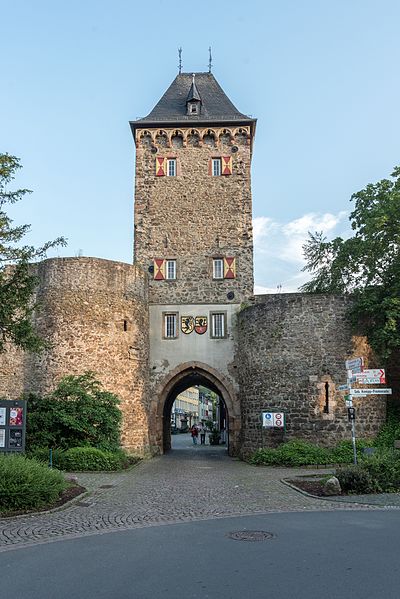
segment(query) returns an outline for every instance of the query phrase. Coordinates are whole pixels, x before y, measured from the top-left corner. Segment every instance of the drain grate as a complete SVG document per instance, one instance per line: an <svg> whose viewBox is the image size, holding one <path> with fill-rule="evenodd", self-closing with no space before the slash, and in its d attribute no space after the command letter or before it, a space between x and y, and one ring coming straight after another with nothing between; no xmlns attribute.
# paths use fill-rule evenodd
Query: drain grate
<svg viewBox="0 0 400 599"><path fill-rule="evenodd" d="M250 542L269 540L276 538L276 535L270 532L264 531L235 531L227 534L228 538L235 540L246 541L252 541Z"/></svg>
<svg viewBox="0 0 400 599"><path fill-rule="evenodd" d="M107 489L112 488L115 486L112 484L105 484L98 487L101 489Z"/></svg>
<svg viewBox="0 0 400 599"><path fill-rule="evenodd" d="M91 503L86 502L82 501L78 501L74 504L77 506L82 507L91 507Z"/></svg>

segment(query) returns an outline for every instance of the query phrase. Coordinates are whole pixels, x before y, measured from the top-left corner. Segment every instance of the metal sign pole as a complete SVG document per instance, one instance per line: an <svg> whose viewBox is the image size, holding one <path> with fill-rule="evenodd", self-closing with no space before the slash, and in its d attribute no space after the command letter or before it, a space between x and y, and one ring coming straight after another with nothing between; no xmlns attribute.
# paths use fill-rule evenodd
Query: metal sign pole
<svg viewBox="0 0 400 599"><path fill-rule="evenodd" d="M356 444L355 423L355 418L353 417L351 421L352 436L353 456L353 460L355 465L357 465L357 453ZM351 391L351 379L348 377L348 386L350 402L349 401L351 409L353 406ZM348 370L347 372L348 375L350 374ZM350 411L348 407L348 409L348 414ZM353 412L353 416L355 415Z"/></svg>
<svg viewBox="0 0 400 599"><path fill-rule="evenodd" d="M351 425L352 423L352 440L353 450L354 460L354 464L357 465L357 452L356 445L355 426L355 420L352 420Z"/></svg>

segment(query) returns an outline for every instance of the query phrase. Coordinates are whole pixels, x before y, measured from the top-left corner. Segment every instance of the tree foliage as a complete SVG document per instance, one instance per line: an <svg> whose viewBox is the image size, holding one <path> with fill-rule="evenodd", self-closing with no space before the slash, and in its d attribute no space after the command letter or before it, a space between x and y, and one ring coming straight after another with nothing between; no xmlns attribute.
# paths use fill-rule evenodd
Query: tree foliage
<svg viewBox="0 0 400 599"><path fill-rule="evenodd" d="M32 299L36 283L36 279L29 264L45 257L47 249L60 245L65 245L65 240L61 237L49 242L38 248L28 245L20 244L30 228L29 224L13 226L13 222L6 212L6 206L18 202L32 192L26 189L9 190L9 184L14 180L16 172L21 168L19 159L6 153L0 155L0 353L4 351L8 340L22 348L31 351L37 351L42 348L43 342L34 332L31 322L31 314L35 307Z"/></svg>
<svg viewBox="0 0 400 599"><path fill-rule="evenodd" d="M44 398L33 394L28 395L27 444L29 448L38 447L58 448L67 449L80 446L89 446L108 451L114 451L120 448L120 430L122 415L118 406L119 400L117 396L103 389L101 384L91 371L81 375L70 375L63 378L53 392Z"/></svg>
<svg viewBox="0 0 400 599"><path fill-rule="evenodd" d="M400 167L396 167L390 179L384 179L375 184L370 184L364 189L352 195L351 200L355 202L355 207L349 218L355 235L347 239L338 237L328 242L322 233L310 234L309 239L303 247L307 265L302 269L312 273L313 278L302 287L302 291L317 293L351 293L354 298L352 313L353 323L366 334L373 349L384 359L389 357L393 351L400 348Z"/></svg>

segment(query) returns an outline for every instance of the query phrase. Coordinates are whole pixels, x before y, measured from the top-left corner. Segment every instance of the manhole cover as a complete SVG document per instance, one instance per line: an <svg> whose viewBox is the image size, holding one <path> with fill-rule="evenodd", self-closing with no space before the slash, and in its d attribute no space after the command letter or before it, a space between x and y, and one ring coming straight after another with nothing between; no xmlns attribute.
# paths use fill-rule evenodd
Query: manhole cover
<svg viewBox="0 0 400 599"><path fill-rule="evenodd" d="M105 484L98 487L101 489L107 489L112 488L115 486L111 484Z"/></svg>
<svg viewBox="0 0 400 599"><path fill-rule="evenodd" d="M78 501L74 504L81 507L90 507L91 505L90 503L82 501Z"/></svg>
<svg viewBox="0 0 400 599"><path fill-rule="evenodd" d="M259 541L269 540L275 538L275 536L273 533L265 531L236 531L230 532L227 536L233 540L250 541L254 542Z"/></svg>

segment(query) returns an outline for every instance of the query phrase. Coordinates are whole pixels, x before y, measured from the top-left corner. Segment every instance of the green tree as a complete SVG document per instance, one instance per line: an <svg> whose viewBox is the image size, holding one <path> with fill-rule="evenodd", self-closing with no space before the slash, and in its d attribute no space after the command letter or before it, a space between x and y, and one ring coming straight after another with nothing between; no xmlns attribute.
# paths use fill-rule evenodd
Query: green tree
<svg viewBox="0 0 400 599"><path fill-rule="evenodd" d="M70 375L63 378L53 392L44 398L33 394L28 395L27 445L29 448L36 447L46 447L68 449L72 447L85 446L96 447L103 450L114 451L120 448L120 431L122 414L118 406L120 401L116 395L105 390L92 372L87 372L81 375Z"/></svg>
<svg viewBox="0 0 400 599"><path fill-rule="evenodd" d="M31 316L35 306L32 300L33 294L37 280L29 264L45 257L47 249L60 245L65 245L65 239L60 237L38 248L20 243L30 228L30 225L13 226L13 222L6 212L6 206L17 202L32 191L25 189L18 189L11 192L8 187L15 177L16 172L21 168L19 159L6 153L0 155L0 354L6 350L6 342L10 341L22 348L31 351L39 351L43 346L43 342L34 332L31 322Z"/></svg>
<svg viewBox="0 0 400 599"><path fill-rule="evenodd" d="M322 233L310 234L309 239L304 246L306 265L303 270L311 272L314 277L302 287L302 291L317 293L339 293L352 294L354 301L351 313L353 324L367 336L372 347L382 359L387 359L396 350L400 349L400 167L396 167L390 179L384 179L375 184L370 184L364 189L352 195L351 200L355 202L355 207L349 218L355 235L347 239L338 237L328 242Z"/></svg>

